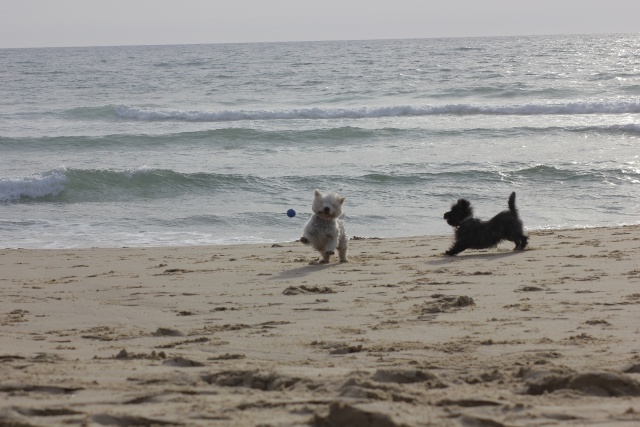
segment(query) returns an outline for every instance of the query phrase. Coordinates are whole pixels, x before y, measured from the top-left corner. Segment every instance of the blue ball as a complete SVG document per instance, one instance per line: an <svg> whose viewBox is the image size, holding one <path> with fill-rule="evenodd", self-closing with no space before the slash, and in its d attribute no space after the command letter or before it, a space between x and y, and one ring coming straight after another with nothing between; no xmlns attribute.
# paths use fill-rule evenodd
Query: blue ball
<svg viewBox="0 0 640 427"><path fill-rule="evenodd" d="M295 217L296 215L296 211L293 209L289 209L287 212L287 216L291 218Z"/></svg>

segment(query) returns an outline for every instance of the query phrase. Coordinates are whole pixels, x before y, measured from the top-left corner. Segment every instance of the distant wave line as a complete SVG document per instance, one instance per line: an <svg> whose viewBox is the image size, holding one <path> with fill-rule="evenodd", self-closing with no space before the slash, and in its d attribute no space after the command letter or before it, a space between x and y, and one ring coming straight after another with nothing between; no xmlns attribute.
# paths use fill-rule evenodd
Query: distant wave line
<svg viewBox="0 0 640 427"><path fill-rule="evenodd" d="M255 129L250 127L229 127L198 131L151 134L110 134L98 136L92 135L6 137L0 136L0 148L15 150L30 150L35 147L56 150L67 149L71 150L121 146L128 147L170 145L187 146L191 144L222 145L226 148L233 149L249 144L256 148L260 144L270 147L277 145L303 144L308 145L318 143L325 144L333 142L342 145L376 141L418 139L437 137L455 137L469 132L486 137L501 138L511 136L522 136L549 133L558 134L564 132L589 134L640 135L640 124L632 123L578 126L546 126L538 127L530 126L438 129L385 127L380 129L346 126L333 128L268 130Z"/></svg>
<svg viewBox="0 0 640 427"><path fill-rule="evenodd" d="M114 107L115 114L122 119L142 121L176 121L199 122L217 122L251 120L340 119L355 119L393 117L414 117L436 115L572 115L595 114L623 114L640 113L640 100L599 100L597 101L578 101L554 104L550 103L534 103L514 105L489 105L455 104L424 106L401 105L393 106L342 108L325 108L319 107L282 110L230 110L214 111L140 107L120 105Z"/></svg>

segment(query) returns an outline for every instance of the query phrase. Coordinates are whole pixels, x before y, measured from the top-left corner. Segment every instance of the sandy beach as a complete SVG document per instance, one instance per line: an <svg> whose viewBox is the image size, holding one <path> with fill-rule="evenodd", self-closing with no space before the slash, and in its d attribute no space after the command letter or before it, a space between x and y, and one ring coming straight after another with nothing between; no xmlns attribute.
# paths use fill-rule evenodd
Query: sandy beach
<svg viewBox="0 0 640 427"><path fill-rule="evenodd" d="M640 425L640 225L627 227L532 231L528 250L513 253L510 242L490 250L464 252L455 258L441 255L451 243L451 235L387 239L351 238L348 264L308 265L317 253L298 242L272 245L56 250L3 249L0 258L0 426L90 425L119 426L525 426Z"/></svg>

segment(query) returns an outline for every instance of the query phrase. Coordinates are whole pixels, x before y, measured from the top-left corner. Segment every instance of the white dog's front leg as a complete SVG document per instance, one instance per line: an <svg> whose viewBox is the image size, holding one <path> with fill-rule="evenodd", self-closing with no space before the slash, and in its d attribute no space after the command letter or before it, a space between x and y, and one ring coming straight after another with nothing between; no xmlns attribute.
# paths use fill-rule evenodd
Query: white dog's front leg
<svg viewBox="0 0 640 427"><path fill-rule="evenodd" d="M338 240L335 236L331 235L327 235L327 239L325 247L325 253L328 255L334 255L338 245Z"/></svg>

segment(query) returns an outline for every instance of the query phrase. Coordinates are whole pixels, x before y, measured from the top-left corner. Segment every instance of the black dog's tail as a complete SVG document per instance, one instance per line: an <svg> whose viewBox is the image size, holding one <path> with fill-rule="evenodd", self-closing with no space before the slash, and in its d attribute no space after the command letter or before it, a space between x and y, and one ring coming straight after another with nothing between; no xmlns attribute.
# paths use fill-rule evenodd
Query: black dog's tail
<svg viewBox="0 0 640 427"><path fill-rule="evenodd" d="M513 213L517 215L517 209L515 203L516 192L512 192L509 198L508 203L509 210Z"/></svg>

